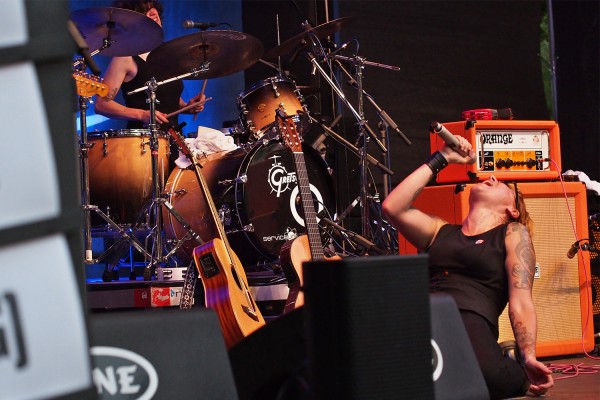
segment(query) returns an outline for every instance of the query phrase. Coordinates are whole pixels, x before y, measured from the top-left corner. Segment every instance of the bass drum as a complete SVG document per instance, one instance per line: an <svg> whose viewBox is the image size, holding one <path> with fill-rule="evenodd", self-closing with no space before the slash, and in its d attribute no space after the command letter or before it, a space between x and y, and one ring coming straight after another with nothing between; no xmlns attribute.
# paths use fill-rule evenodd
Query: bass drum
<svg viewBox="0 0 600 400"><path fill-rule="evenodd" d="M220 218L223 223L231 246L246 268L278 259L283 244L305 232L301 202L297 184L293 153L279 141L265 141L256 145L249 151L239 149L204 164L201 172L208 186ZM176 168L171 174L165 187L167 199L190 227L206 242L217 236L214 222L193 170ZM308 145L303 150L310 186L317 213L325 207L333 214L335 203L333 184L327 165L318 152ZM164 228L167 239L181 240L188 232L170 212L163 206ZM191 261L193 248L199 244L193 238L184 242L178 254L184 264Z"/></svg>

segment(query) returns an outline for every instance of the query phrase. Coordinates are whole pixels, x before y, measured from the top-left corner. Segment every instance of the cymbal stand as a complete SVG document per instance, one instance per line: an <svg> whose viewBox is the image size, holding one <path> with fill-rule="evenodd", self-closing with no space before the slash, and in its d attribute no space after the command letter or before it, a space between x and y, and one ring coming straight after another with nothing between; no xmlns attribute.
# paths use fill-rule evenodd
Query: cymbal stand
<svg viewBox="0 0 600 400"><path fill-rule="evenodd" d="M81 191L82 207L84 214L84 262L87 264L96 264L101 262L124 240L129 241L138 251L145 252L143 245L134 237L132 233L115 222L95 205L90 204L89 158L89 149L94 145L89 143L87 132L87 115L88 103L92 101L90 97L80 96L79 99L80 123L80 144ZM91 211L96 213L114 229L122 237L95 259L93 258L92 245L91 222ZM79 65L85 65L80 62Z"/></svg>
<svg viewBox="0 0 600 400"><path fill-rule="evenodd" d="M394 130L407 145L411 145L411 141L406 136L398 127L391 117L387 113L386 111L379 107L372 96L363 89L361 93L369 100L369 101L375 109L380 119L378 125L380 129L381 137L386 147L389 147L389 137L387 133L388 128ZM332 56L337 66L349 79L348 83L352 86L356 86L357 82L343 64L336 56ZM385 173L383 177L384 181L384 198L389 194L390 188L389 174ZM390 169L390 156L387 152L384 156L387 168ZM379 66L382 64L376 64Z"/></svg>
<svg viewBox="0 0 600 400"><path fill-rule="evenodd" d="M367 188L368 170L367 166L368 156L368 144L371 137L380 148L383 153L387 152L387 149L376 136L368 127L367 122L364 118L363 99L360 94L362 90L362 72L365 60L360 57L355 57L353 61L357 71L357 83L359 87L358 106L359 110L356 111L340 88L332 80L320 65L315 55L309 52L307 55L315 70L319 72L354 116L358 122L359 130L359 140L362 139L363 143L362 148L359 149L359 154L361 169L361 190L360 194L361 202L361 216L362 234L366 237L370 236L369 220L368 195ZM317 47L313 38L313 47Z"/></svg>
<svg viewBox="0 0 600 400"><path fill-rule="evenodd" d="M359 101L366 97L376 110L380 120L378 125L380 129L382 139L389 148L389 142L388 128L394 130L398 135L407 145L411 145L411 142L398 127L389 115L382 109L378 106L373 97L364 90L361 83L362 74L361 70L354 60L359 57L351 58L339 55L331 55L328 57L333 59L339 68L349 79L348 83L357 89ZM381 243L387 248L393 249L397 248L396 234L394 229L384 217L382 213L379 194L375 193L371 198L369 203L362 203L368 211L362 215L363 229L369 229L369 224L372 219L377 229L374 229L371 237L374 242ZM383 184L384 196L388 195L391 189L389 175L391 174L383 173ZM348 72L340 60L352 62L355 66L356 70L356 79ZM378 63L369 63L369 65L395 70L399 70L399 67L389 66ZM390 153L384 152L383 156L387 167L390 168ZM365 180L367 175L364 175L365 164L364 159L361 159L362 176ZM367 186L366 181L361 181L361 190L367 190ZM363 192L361 191L361 199L365 198ZM364 215L368 215L369 219L365 220Z"/></svg>
<svg viewBox="0 0 600 400"><path fill-rule="evenodd" d="M196 76L204 70L193 69L191 72L184 74L158 82L154 77L143 87L134 90L127 93L129 95L145 90L148 96L147 103L149 104L150 120L148 127L150 134L151 161L153 186L152 191L152 197L149 205L150 221L154 224L151 226L150 237L153 241L153 246L151 254L146 251L142 252L147 255L149 261L144 271L144 280L150 280L152 275L152 268L167 261L181 245L184 239L191 235L196 240L201 243L200 236L195 232L191 228L174 208L169 203L167 209L180 223L183 227L187 229L188 233L177 246L164 256L163 253L163 245L162 230L163 222L161 210L163 204L167 203L165 198L162 197L162 186L159 177L159 161L158 157L159 149L158 131L159 126L156 122L156 106L159 102L156 96L156 92L159 86L191 76ZM202 68L209 68L205 64Z"/></svg>

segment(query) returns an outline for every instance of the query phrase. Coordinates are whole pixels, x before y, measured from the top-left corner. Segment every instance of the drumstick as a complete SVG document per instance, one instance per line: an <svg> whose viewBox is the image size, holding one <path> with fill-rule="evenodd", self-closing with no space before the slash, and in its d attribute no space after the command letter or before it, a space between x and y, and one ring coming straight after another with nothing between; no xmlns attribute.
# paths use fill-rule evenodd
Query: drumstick
<svg viewBox="0 0 600 400"><path fill-rule="evenodd" d="M189 104L186 106L176 111L166 115L167 118L170 118L172 116L177 115L198 105L198 103L203 104L213 99L214 98L210 97L201 102L197 102Z"/></svg>
<svg viewBox="0 0 600 400"><path fill-rule="evenodd" d="M208 79L205 79L203 82L202 88L200 94L200 98L203 95L207 84ZM197 117L198 113L195 113L193 117L193 121L195 121Z"/></svg>
<svg viewBox="0 0 600 400"><path fill-rule="evenodd" d="M203 82L202 88L200 94L200 96L201 98L204 93L208 79L205 79ZM193 117L193 121L195 121L197 117L198 113L195 113Z"/></svg>

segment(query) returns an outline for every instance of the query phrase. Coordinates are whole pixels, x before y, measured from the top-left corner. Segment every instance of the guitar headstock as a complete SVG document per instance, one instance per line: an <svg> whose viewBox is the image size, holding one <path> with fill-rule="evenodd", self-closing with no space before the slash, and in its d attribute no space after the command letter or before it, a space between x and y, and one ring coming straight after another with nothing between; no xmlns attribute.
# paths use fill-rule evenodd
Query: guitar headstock
<svg viewBox="0 0 600 400"><path fill-rule="evenodd" d="M94 95L98 95L101 97L105 97L108 93L108 86L101 81L103 80L93 75L78 71L73 73L73 77L75 80L78 95L84 97L90 97Z"/></svg>
<svg viewBox="0 0 600 400"><path fill-rule="evenodd" d="M290 148L294 152L302 152L301 140L297 131L295 123L291 116L287 116L283 110L279 109L276 112L276 117L284 144Z"/></svg>
<svg viewBox="0 0 600 400"><path fill-rule="evenodd" d="M193 162L193 155L187 144L186 144L184 136L174 128L171 126L168 130L168 132L172 137L175 141L183 153L183 154L189 158L189 160Z"/></svg>

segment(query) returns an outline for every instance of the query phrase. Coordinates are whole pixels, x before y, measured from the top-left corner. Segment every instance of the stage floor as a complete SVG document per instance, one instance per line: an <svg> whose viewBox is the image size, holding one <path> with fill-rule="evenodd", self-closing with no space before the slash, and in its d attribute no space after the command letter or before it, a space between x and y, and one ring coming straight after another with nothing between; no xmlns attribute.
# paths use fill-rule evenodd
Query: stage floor
<svg viewBox="0 0 600 400"><path fill-rule="evenodd" d="M555 385L544 398L559 400L568 399L587 400L600 399L600 355L596 353L593 359L584 355L571 356L567 358L547 358L539 360L545 364L549 365L552 370L560 371L561 370L566 372L554 372L553 377L555 381ZM528 399L534 396L518 397L518 399Z"/></svg>

